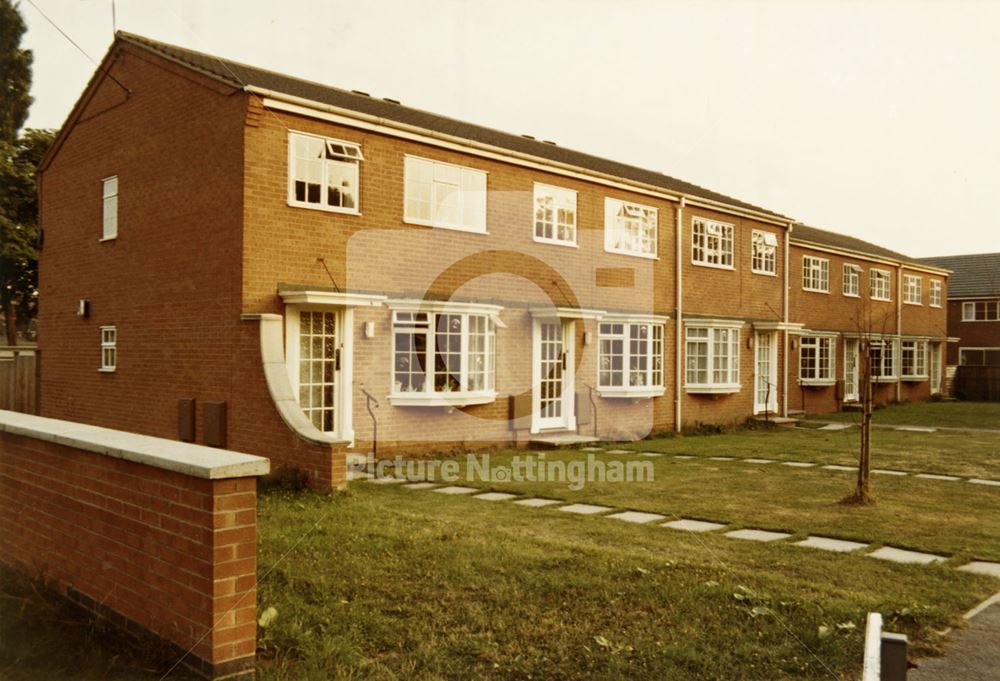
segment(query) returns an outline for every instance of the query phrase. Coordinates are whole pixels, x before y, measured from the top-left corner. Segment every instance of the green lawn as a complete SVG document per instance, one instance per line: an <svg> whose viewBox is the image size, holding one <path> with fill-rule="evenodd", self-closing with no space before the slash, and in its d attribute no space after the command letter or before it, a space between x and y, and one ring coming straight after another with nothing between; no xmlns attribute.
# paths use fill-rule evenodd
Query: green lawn
<svg viewBox="0 0 1000 681"><path fill-rule="evenodd" d="M968 402L962 401L946 402L922 401L891 404L874 412L873 422L886 424L946 427L1000 429L1000 402ZM856 412L839 412L830 414L817 415L809 417L819 420L858 422L861 416Z"/></svg>

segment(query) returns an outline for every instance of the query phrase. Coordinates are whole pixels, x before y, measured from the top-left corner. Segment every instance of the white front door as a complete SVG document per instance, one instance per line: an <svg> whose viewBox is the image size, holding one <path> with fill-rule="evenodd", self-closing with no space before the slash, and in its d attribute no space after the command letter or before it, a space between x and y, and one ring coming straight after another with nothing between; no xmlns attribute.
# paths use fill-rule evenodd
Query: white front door
<svg viewBox="0 0 1000 681"><path fill-rule="evenodd" d="M555 429L575 429L573 368L574 364L574 322L557 319L535 319L533 331L533 403L531 432L536 433L542 430Z"/></svg>
<svg viewBox="0 0 1000 681"><path fill-rule="evenodd" d="M777 409L777 348L775 332L757 332L755 340L755 390L754 413L775 413Z"/></svg>
<svg viewBox="0 0 1000 681"><path fill-rule="evenodd" d="M858 339L848 339L844 339L844 401L849 402L858 401L860 397L859 392L859 380L858 353L859 343Z"/></svg>
<svg viewBox="0 0 1000 681"><path fill-rule="evenodd" d="M929 355L930 385L931 394L939 394L941 391L941 355L940 351L941 347L941 343L929 343L928 348Z"/></svg>

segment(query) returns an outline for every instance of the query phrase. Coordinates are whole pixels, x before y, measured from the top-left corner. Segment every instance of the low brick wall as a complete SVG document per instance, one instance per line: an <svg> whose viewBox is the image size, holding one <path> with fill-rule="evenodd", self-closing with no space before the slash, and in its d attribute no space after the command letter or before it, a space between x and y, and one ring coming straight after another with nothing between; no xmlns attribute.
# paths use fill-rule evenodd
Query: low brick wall
<svg viewBox="0 0 1000 681"><path fill-rule="evenodd" d="M78 603L126 629L143 630L165 640L176 652L179 661L207 678L253 678L256 642L256 476L268 473L268 459L62 421L0 410L0 560L30 576L48 581Z"/></svg>

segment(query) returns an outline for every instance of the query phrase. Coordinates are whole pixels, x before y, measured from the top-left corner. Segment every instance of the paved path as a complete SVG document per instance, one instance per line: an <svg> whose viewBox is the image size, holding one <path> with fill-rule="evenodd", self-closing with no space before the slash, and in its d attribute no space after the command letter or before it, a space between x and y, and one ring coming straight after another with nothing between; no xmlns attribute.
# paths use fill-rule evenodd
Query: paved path
<svg viewBox="0 0 1000 681"><path fill-rule="evenodd" d="M1000 676L1000 601L993 604L967 621L967 626L960 630L956 630L949 636L950 646L945 656L936 658L923 658L916 661L918 668L911 670L908 676L909 681L996 681Z"/></svg>

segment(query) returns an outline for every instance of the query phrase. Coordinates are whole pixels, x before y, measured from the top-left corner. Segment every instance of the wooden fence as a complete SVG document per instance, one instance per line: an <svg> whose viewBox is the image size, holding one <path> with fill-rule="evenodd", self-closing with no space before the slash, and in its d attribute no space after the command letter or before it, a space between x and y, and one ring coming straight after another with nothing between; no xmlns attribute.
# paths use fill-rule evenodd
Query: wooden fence
<svg viewBox="0 0 1000 681"><path fill-rule="evenodd" d="M38 414L38 373L40 356L37 347L33 345L20 345L18 346L0 346L0 409L33 414Z"/></svg>
<svg viewBox="0 0 1000 681"><path fill-rule="evenodd" d="M1000 401L1000 366L977 366L959 365L957 369L954 384L954 395L960 399L980 401Z"/></svg>

